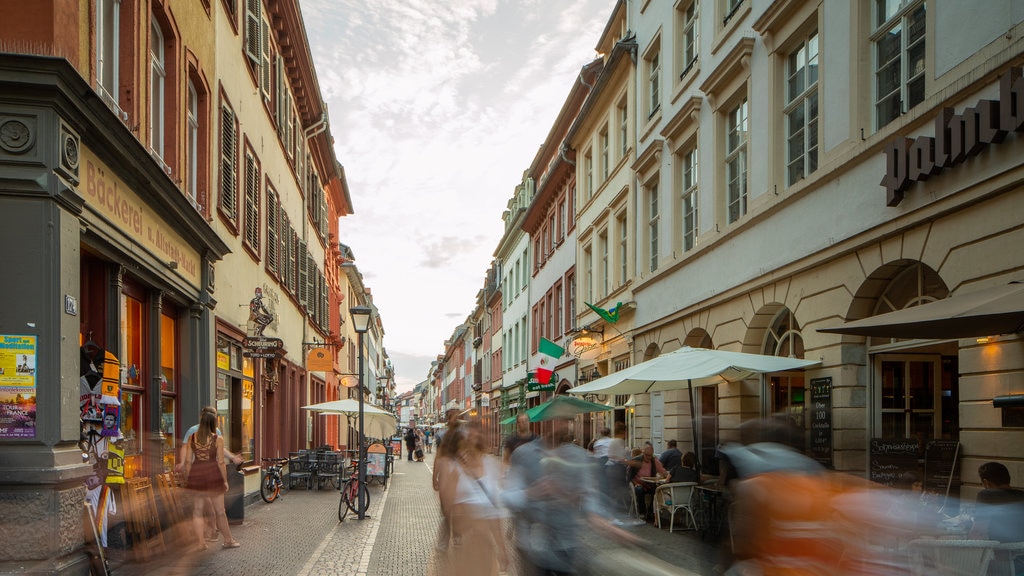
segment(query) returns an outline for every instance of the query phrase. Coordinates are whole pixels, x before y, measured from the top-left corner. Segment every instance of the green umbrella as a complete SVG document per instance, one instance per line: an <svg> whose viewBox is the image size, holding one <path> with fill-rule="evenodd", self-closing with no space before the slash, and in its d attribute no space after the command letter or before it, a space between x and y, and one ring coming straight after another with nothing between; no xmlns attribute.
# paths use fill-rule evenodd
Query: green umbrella
<svg viewBox="0 0 1024 576"><path fill-rule="evenodd" d="M546 402L526 410L531 422L536 422L559 419L570 419L580 414L612 410L610 406L587 401L574 396L559 395Z"/></svg>

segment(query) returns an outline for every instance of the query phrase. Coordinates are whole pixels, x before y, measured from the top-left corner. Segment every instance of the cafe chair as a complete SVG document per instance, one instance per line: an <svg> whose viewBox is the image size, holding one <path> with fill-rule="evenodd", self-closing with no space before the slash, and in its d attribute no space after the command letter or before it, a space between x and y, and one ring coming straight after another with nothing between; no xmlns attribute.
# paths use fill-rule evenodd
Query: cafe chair
<svg viewBox="0 0 1024 576"><path fill-rule="evenodd" d="M994 546L995 556L989 570L989 574L993 576L1015 576L1023 572L1015 568L1020 565L1024 565L1024 542L1012 542L1010 543L1001 543Z"/></svg>
<svg viewBox="0 0 1024 576"><path fill-rule="evenodd" d="M932 539L916 539L909 542L907 548L910 557L911 573L915 576L972 576L985 575L995 555L995 548L1000 542L988 540L954 540Z"/></svg>
<svg viewBox="0 0 1024 576"><path fill-rule="evenodd" d="M661 511L668 512L670 519L670 533L674 531L675 514L681 511L684 515L684 530L697 529L697 524L692 505L694 487L698 485L696 482L665 483L657 487L653 497L654 514L657 526L661 529Z"/></svg>

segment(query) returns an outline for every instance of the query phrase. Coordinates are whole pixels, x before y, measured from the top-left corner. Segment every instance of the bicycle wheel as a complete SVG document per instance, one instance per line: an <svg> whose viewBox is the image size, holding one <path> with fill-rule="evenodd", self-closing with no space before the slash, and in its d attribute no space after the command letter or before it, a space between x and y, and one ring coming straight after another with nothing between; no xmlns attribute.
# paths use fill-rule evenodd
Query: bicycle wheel
<svg viewBox="0 0 1024 576"><path fill-rule="evenodd" d="M359 496L357 490L350 487L349 494L348 506L351 511L358 514ZM358 483L358 481L350 481L355 483L358 487L358 490L363 493L365 506L363 510L368 509L370 502L370 495L366 483Z"/></svg>
<svg viewBox="0 0 1024 576"><path fill-rule="evenodd" d="M349 510L355 510L355 505L350 502L350 500L354 492L352 484L353 484L354 480L350 479L343 484L340 491L340 495L338 513L339 522L343 522Z"/></svg>
<svg viewBox="0 0 1024 576"><path fill-rule="evenodd" d="M276 476L268 474L264 477L260 487L260 493L262 498L266 503L270 503L274 502L279 494L280 485Z"/></svg>

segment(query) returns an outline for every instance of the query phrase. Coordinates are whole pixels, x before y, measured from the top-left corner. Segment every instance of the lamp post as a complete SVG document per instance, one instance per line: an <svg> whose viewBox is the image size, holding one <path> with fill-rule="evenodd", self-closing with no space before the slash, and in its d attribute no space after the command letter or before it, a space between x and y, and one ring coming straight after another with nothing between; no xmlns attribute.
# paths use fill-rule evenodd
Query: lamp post
<svg viewBox="0 0 1024 576"><path fill-rule="evenodd" d="M354 306L349 309L354 328L358 335L358 385L359 389L358 404L358 441L359 445L358 460L358 480L359 484L358 497L358 517L361 520L366 518L365 511L366 505L364 488L366 484L366 460L364 434L364 335L369 327L372 312L371 308L364 306Z"/></svg>

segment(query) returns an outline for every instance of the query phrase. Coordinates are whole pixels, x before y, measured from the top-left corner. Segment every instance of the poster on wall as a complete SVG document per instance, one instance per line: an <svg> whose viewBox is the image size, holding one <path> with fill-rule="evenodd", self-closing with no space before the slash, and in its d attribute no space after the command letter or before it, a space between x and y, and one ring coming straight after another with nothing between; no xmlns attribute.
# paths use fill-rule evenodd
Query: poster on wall
<svg viewBox="0 0 1024 576"><path fill-rule="evenodd" d="M20 335L0 335L0 438L35 438L36 411L36 336Z"/></svg>

